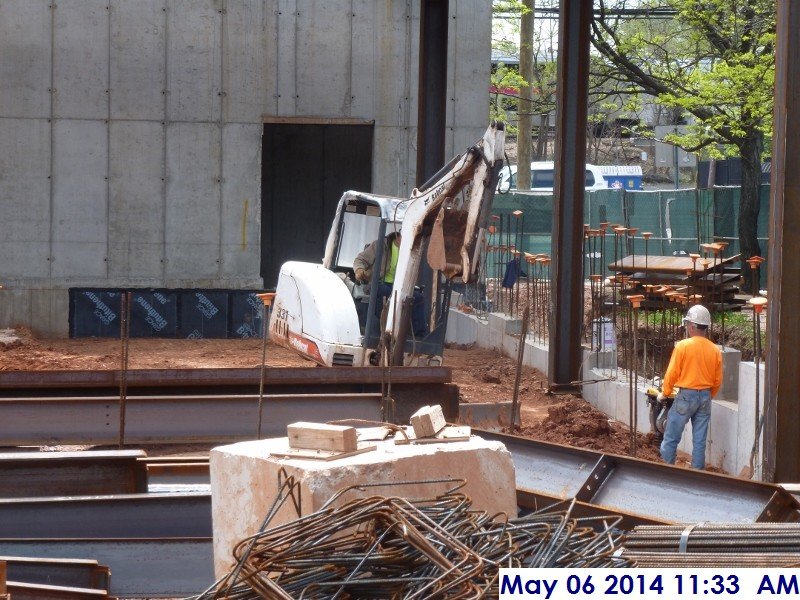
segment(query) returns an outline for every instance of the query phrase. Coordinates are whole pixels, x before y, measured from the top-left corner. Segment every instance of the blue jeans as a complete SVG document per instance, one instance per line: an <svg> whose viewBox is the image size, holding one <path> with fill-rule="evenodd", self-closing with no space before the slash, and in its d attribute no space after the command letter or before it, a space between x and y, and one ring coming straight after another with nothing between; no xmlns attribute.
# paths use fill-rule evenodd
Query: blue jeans
<svg viewBox="0 0 800 600"><path fill-rule="evenodd" d="M678 394L668 414L663 439L660 448L661 457L669 464L674 464L676 456L677 447L681 439L685 425L690 419L692 423L692 440L693 444L692 457L692 468L701 469L705 468L705 448L711 412L711 397L709 389L704 390L682 389Z"/></svg>
<svg viewBox="0 0 800 600"><path fill-rule="evenodd" d="M411 321L412 329L414 336L419 339L424 337L427 333L425 318L425 312L422 293L415 289L413 295ZM375 307L375 315L379 320L383 307L384 298L391 301L392 285L384 282L379 282L378 287L377 299Z"/></svg>

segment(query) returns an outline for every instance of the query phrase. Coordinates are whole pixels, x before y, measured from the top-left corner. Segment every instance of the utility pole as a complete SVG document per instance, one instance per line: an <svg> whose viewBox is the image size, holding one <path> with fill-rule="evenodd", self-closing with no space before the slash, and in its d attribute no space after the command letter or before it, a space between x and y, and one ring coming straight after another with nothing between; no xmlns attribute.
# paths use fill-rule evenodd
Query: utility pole
<svg viewBox="0 0 800 600"><path fill-rule="evenodd" d="M534 75L533 44L535 9L535 0L523 0L523 13L521 17L520 40L520 76L525 80L525 84L520 88L520 98L518 102L517 171L517 190L531 190L531 148L533 83Z"/></svg>

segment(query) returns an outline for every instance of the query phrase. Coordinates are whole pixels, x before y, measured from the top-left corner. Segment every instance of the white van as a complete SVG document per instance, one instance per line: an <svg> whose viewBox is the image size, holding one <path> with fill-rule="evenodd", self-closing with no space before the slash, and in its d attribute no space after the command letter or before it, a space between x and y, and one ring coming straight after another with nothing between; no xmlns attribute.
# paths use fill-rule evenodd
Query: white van
<svg viewBox="0 0 800 600"><path fill-rule="evenodd" d="M554 162L531 162L531 191L552 192L554 187ZM599 166L587 164L585 175L585 189L588 191L604 189L608 189L608 183L605 179ZM504 194L510 190L517 190L517 165L512 165L501 168L497 191Z"/></svg>

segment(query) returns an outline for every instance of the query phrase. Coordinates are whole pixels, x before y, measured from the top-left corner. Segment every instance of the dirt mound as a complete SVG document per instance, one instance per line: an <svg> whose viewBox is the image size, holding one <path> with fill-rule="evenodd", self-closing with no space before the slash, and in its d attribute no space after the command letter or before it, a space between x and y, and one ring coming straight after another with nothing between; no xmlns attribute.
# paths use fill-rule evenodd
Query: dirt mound
<svg viewBox="0 0 800 600"><path fill-rule="evenodd" d="M567 397L561 402L549 407L547 417L539 423L522 429L523 435L535 439L599 451L604 453L626 455L630 454L630 433L627 426L612 419L583 400L575 397ZM656 461L661 461L657 446L650 434L646 435L636 434L636 457Z"/></svg>

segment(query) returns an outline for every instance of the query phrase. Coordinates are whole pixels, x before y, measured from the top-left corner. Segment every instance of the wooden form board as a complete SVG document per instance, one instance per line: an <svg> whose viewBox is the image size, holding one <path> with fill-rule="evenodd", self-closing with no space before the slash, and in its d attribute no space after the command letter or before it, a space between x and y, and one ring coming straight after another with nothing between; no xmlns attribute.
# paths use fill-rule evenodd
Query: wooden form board
<svg viewBox="0 0 800 600"><path fill-rule="evenodd" d="M717 260L715 265L713 256L705 258L711 262L705 268L700 260L693 262L690 256L630 255L608 265L609 270L617 272L658 272L685 275L686 271L692 269L699 275L708 272L718 271L725 267L731 266L740 259L741 255L737 255Z"/></svg>
<svg viewBox="0 0 800 600"><path fill-rule="evenodd" d="M353 452L358 449L356 428L349 426L333 425L305 422L297 422L287 426L287 434L290 448L299 449L320 450L338 452Z"/></svg>

